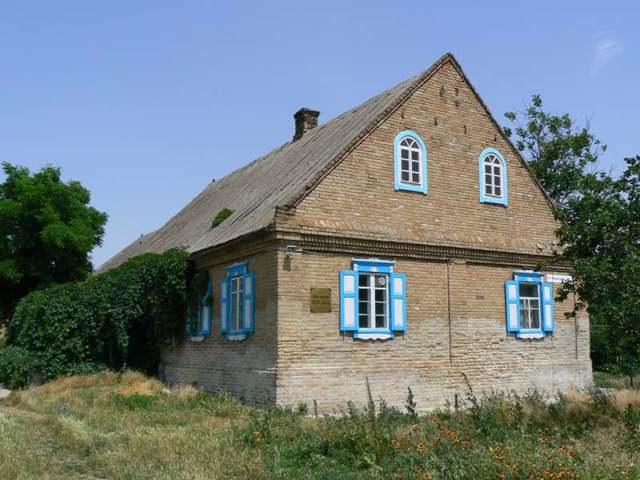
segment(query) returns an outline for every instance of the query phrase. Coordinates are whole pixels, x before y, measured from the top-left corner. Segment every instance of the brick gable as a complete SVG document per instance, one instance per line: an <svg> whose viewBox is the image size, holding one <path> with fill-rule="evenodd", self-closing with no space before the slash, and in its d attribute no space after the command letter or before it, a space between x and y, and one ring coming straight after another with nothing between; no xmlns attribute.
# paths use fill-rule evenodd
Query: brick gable
<svg viewBox="0 0 640 480"><path fill-rule="evenodd" d="M550 254L556 226L548 200L512 146L505 138L453 60L449 59L398 108L337 165L299 204L289 223L304 232L373 237L380 239L538 254ZM394 190L393 142L397 133L406 129L414 130L424 138L428 149L428 194ZM486 147L497 147L506 158L509 187L509 207L479 203L478 155Z"/></svg>

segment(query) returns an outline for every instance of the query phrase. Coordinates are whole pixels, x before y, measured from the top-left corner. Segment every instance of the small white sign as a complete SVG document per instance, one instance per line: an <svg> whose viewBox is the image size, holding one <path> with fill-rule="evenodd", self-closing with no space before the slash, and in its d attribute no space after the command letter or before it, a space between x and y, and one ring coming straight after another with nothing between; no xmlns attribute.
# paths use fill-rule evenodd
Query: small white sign
<svg viewBox="0 0 640 480"><path fill-rule="evenodd" d="M571 275L559 274L547 274L546 276L546 280L547 282L556 283L562 283L567 282L572 280L572 276Z"/></svg>

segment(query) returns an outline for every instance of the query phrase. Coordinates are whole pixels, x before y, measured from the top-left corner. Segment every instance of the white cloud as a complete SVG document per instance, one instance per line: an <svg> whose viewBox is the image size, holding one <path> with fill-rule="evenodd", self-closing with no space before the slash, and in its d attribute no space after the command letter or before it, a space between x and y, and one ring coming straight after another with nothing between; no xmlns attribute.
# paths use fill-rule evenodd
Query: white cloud
<svg viewBox="0 0 640 480"><path fill-rule="evenodd" d="M593 58L591 68L591 74L592 76L597 74L614 58L623 52L623 47L621 43L610 37L599 39L596 43L593 50Z"/></svg>

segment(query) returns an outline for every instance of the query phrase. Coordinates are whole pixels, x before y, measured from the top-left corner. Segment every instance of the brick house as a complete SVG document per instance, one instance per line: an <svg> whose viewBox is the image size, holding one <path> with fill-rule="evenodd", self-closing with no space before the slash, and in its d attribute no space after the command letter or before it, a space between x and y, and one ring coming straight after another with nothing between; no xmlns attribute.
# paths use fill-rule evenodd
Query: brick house
<svg viewBox="0 0 640 480"><path fill-rule="evenodd" d="M477 391L538 389L549 392L592 384L588 317L566 318L574 303L554 301L554 290L570 269L560 264L547 271L534 272L535 266L551 257L556 226L548 198L512 144L506 137L452 55L447 53L428 69L318 127L319 112L304 108L296 113L293 140L209 186L163 227L139 239L103 266L103 271L143 252L161 252L178 245L187 249L196 265L208 273L209 287L193 310L187 340L164 350L161 372L169 383L196 383L212 391L229 391L252 404L316 403L321 411L333 411L348 400L365 402L367 380L375 397L382 397L391 405L403 405L410 386L421 408L437 407L465 391L463 373ZM211 220L226 208L231 215L214 228Z"/></svg>

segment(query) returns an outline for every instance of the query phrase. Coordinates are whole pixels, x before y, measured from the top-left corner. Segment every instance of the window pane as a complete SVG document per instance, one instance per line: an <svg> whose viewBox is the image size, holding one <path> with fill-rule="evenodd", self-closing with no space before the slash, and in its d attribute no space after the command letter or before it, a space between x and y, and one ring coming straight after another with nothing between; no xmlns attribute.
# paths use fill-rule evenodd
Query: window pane
<svg viewBox="0 0 640 480"><path fill-rule="evenodd" d="M520 283L519 285L520 297L529 297L529 298L533 297L538 298L538 288L537 284L529 283Z"/></svg>
<svg viewBox="0 0 640 480"><path fill-rule="evenodd" d="M364 302L368 301L368 290L366 289L360 288L359 291L359 301L361 302L366 301Z"/></svg>
<svg viewBox="0 0 640 480"><path fill-rule="evenodd" d="M530 312L531 317L530 328L535 329L539 329L541 328L540 323L540 312L541 311L532 309Z"/></svg>
<svg viewBox="0 0 640 480"><path fill-rule="evenodd" d="M409 170L409 161L407 160L402 160L401 165L401 169L404 170Z"/></svg>
<svg viewBox="0 0 640 480"><path fill-rule="evenodd" d="M485 164L485 173L490 175L491 173L491 165L487 164Z"/></svg>
<svg viewBox="0 0 640 480"><path fill-rule="evenodd" d="M375 292L375 301L378 302L384 302L385 298L385 290L380 289L376 289Z"/></svg>
<svg viewBox="0 0 640 480"><path fill-rule="evenodd" d="M493 195L493 190L491 185L489 184L487 185L485 185L485 194L488 195Z"/></svg>
<svg viewBox="0 0 640 480"><path fill-rule="evenodd" d="M376 317L376 321L375 328L385 328L385 316L383 315L377 315Z"/></svg>
<svg viewBox="0 0 640 480"><path fill-rule="evenodd" d="M496 196L501 196L501 187L497 186L494 188L494 192Z"/></svg>
<svg viewBox="0 0 640 480"><path fill-rule="evenodd" d="M418 172L420 170L420 166L419 162L414 161L413 163L412 161L412 170L416 172Z"/></svg>
<svg viewBox="0 0 640 480"><path fill-rule="evenodd" d="M407 171L403 171L402 173L401 180L404 182L409 182L409 172Z"/></svg>
<svg viewBox="0 0 640 480"><path fill-rule="evenodd" d="M500 186L501 184L501 177L499 176L495 176L494 179L494 183L496 186Z"/></svg>
<svg viewBox="0 0 640 480"><path fill-rule="evenodd" d="M238 295L238 311L237 326L237 330L241 330L242 328L242 324L244 313L244 303L242 300L242 295Z"/></svg>
<svg viewBox="0 0 640 480"><path fill-rule="evenodd" d="M359 275L359 286L368 286L368 276L366 275Z"/></svg>
<svg viewBox="0 0 640 480"><path fill-rule="evenodd" d="M485 175L485 184L488 185L492 185L492 176L490 175Z"/></svg>
<svg viewBox="0 0 640 480"><path fill-rule="evenodd" d="M530 328L529 324L528 311L526 308L525 309L522 303L521 304L520 313L521 327L525 329L526 329Z"/></svg>
<svg viewBox="0 0 640 480"><path fill-rule="evenodd" d="M501 170L499 166L494 166L493 171L494 175L499 176L501 175L500 169Z"/></svg>
<svg viewBox="0 0 640 480"><path fill-rule="evenodd" d="M232 309L232 330L237 331L241 330L242 326L242 306L243 302L241 300L241 295L237 292L232 295L232 302L233 300Z"/></svg>
<svg viewBox="0 0 640 480"><path fill-rule="evenodd" d="M369 328L368 321L368 314L362 314L362 312L359 316L359 328Z"/></svg>
<svg viewBox="0 0 640 480"><path fill-rule="evenodd" d="M419 160L419 152L417 151L412 151L411 156L412 156L412 160Z"/></svg>
<svg viewBox="0 0 640 480"><path fill-rule="evenodd" d="M404 159L408 159L409 157L409 151L406 149L401 149L401 158Z"/></svg>

